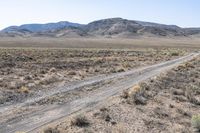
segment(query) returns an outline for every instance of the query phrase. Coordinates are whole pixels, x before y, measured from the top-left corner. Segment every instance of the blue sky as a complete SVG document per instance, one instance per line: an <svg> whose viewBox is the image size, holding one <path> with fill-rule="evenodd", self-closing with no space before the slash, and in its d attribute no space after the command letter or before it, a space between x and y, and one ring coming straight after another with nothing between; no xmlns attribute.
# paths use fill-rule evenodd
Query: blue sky
<svg viewBox="0 0 200 133"><path fill-rule="evenodd" d="M64 21L68 21L81 23L85 24L92 21L105 18L120 17L133 20L138 20L154 22L168 24L175 24L184 27L200 27L200 0L2 0L0 3L0 29L4 28L11 25L19 25L27 23L42 23Z"/></svg>

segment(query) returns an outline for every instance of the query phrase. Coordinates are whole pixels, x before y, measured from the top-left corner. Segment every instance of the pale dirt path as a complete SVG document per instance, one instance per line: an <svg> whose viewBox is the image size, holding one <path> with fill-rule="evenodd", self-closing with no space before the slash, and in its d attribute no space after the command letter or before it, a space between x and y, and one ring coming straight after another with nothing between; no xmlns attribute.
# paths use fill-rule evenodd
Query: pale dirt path
<svg viewBox="0 0 200 133"><path fill-rule="evenodd" d="M120 79L108 85L103 86L101 87L90 96L86 96L61 105L52 105L47 107L43 106L38 110L34 113L29 114L25 115L21 118L16 119L12 119L6 122L0 123L0 132L5 133L12 133L18 131L34 132L39 128L44 125L52 122L59 119L67 116L75 112L79 111L83 109L95 107L96 104L112 96L117 94L125 89L129 88L135 84L148 78L152 77L177 65L183 62L190 60L194 57L199 55L199 53L192 53L192 54L173 60L162 63L147 67L117 74L113 74L109 76L97 77L93 79L76 84L68 86L63 87L59 89L55 92L51 92L48 94L42 97L41 99L55 94L64 92L75 89L80 87L98 82L105 80L113 80ZM14 107L21 107L36 101L40 99L36 98L37 99L31 99L30 101L13 106ZM14 108L9 108L10 111Z"/></svg>
<svg viewBox="0 0 200 133"><path fill-rule="evenodd" d="M125 78L123 77L128 76L136 72L146 68L147 67L143 67L143 68L131 70L124 72L116 73L107 75L107 74L102 75L98 76L100 75L94 77L90 77L84 80L78 81L74 81L63 86L55 88L53 88L47 91L40 91L35 93L34 96L35 97L32 97L25 99L25 101L18 103L16 103L8 105L1 105L0 108L0 114L3 113L7 112L11 110L19 108L30 105L33 103L37 102L45 98L50 97L54 95L60 94L73 90L78 89L85 86L91 85L105 81L112 80L112 79Z"/></svg>

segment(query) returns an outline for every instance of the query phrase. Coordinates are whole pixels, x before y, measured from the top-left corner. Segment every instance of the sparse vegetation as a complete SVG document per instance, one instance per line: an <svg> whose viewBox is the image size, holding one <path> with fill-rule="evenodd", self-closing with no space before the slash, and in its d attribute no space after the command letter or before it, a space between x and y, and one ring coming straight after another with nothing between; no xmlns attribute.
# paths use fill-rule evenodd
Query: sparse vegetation
<svg viewBox="0 0 200 133"><path fill-rule="evenodd" d="M200 132L200 114L198 115L193 115L192 118L191 123L194 128L199 132Z"/></svg>
<svg viewBox="0 0 200 133"><path fill-rule="evenodd" d="M179 52L178 51L174 51L169 54L172 56L179 56Z"/></svg>
<svg viewBox="0 0 200 133"><path fill-rule="evenodd" d="M60 131L56 129L50 128L50 127L46 129L42 132L45 133L60 133Z"/></svg>
<svg viewBox="0 0 200 133"><path fill-rule="evenodd" d="M135 86L123 92L122 97L128 100L126 101L131 104L131 103L135 103L136 105L140 104L141 105L145 105L147 102L147 98L145 97L145 93L143 88L139 85L135 85Z"/></svg>
<svg viewBox="0 0 200 133"><path fill-rule="evenodd" d="M109 49L41 49L23 48L19 49L11 48L9 49L0 49L0 102L2 106L9 104L19 103L28 99L52 90L55 86L78 82L86 78L101 75L121 72L177 58L187 53L186 50L180 50L164 48L162 49L131 49L127 50ZM187 131L191 131L190 123L191 115L197 113L192 109L198 105L199 97L199 93L198 89L199 83L199 72L197 69L198 63L193 63L197 60L193 60L192 62L183 64L183 67L176 68L170 73L168 73L164 76L149 80L145 85L141 83L124 92L123 98L112 99L105 102L110 106L104 106L107 108L95 109L96 113L91 112L91 114L86 113L84 116L77 116L67 122L63 125L58 125L47 130L47 132L67 132L69 131L74 132L78 130L81 132L88 131L98 132L102 130L106 132L117 131L121 129L126 132L132 131L141 132L150 131L154 132L165 130L170 132ZM45 98L38 102L34 103L33 107L37 109L42 105L62 104L71 101L93 94L104 85L114 84L114 83L119 81L110 80L96 84L82 87L75 90L70 91L66 93L58 94ZM20 110L17 110L15 114L18 116L23 116ZM178 129L168 126L173 125L175 124ZM192 94L186 88L186 87L191 88ZM3 120L9 119L14 117L6 118L5 114ZM187 110L188 106L192 110ZM162 130L159 128L163 126ZM174 123L171 122L172 118Z"/></svg>
<svg viewBox="0 0 200 133"><path fill-rule="evenodd" d="M72 71L68 72L68 75L76 75L76 72Z"/></svg>
<svg viewBox="0 0 200 133"><path fill-rule="evenodd" d="M80 115L76 117L72 120L71 121L71 125L74 126L82 127L86 127L90 125L90 121L84 116L82 115Z"/></svg>
<svg viewBox="0 0 200 133"><path fill-rule="evenodd" d="M145 132L194 132L192 131L199 132L200 130L200 124L199 105L198 103L200 94L199 91L199 70L200 66L199 61L199 57L194 60L192 60L188 63L185 63L169 71L158 76L152 78L146 81L134 86L128 90L124 91L121 97L115 97L110 101L105 101L106 107L105 106L99 109L95 109L94 111L88 112L84 115L91 120L92 126L88 127L88 131L90 129L97 132L103 131L110 132L114 131L117 132L130 132L134 131L142 133ZM64 131L75 131L75 128L68 128ZM143 105L143 99L139 99L141 97L145 98ZM193 116L192 114L198 114ZM134 102L134 106L132 105Z"/></svg>
<svg viewBox="0 0 200 133"><path fill-rule="evenodd" d="M31 95L38 91L38 89L43 90L55 86L63 81L67 83L73 81L81 80L85 78L98 75L122 72L135 68L160 62L166 60L174 58L170 55L163 54L172 51L181 51L174 49L159 49L126 50L90 49L41 49L23 48L19 49L15 48L5 49L1 48L0 51L0 92L5 98L0 103L7 102L16 102L29 96L27 94ZM17 95L14 93L18 93Z"/></svg>
<svg viewBox="0 0 200 133"><path fill-rule="evenodd" d="M109 112L108 108L107 108L104 107L100 109L100 113L97 113L96 116L100 116L99 117L107 122L111 122L111 115L110 117Z"/></svg>
<svg viewBox="0 0 200 133"><path fill-rule="evenodd" d="M30 92L29 88L28 88L24 86L22 86L19 90L20 93L29 93Z"/></svg>

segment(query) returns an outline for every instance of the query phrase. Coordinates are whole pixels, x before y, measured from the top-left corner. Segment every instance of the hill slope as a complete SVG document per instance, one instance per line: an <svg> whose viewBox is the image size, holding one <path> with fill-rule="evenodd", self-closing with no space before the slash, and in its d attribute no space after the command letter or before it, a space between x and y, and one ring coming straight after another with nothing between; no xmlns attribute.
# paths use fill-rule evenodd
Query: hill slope
<svg viewBox="0 0 200 133"><path fill-rule="evenodd" d="M200 28L182 28L175 25L168 25L146 22L129 20L120 18L111 18L109 19L104 19L92 22L86 25L68 22L65 21L56 23L40 24L29 24L18 26L13 26L6 28L0 32L1 37L2 36L20 36L24 37L29 36L38 36L59 37L110 37L108 38L116 37L129 38L137 36L161 36L165 37L184 36L190 36L199 35L200 33Z"/></svg>

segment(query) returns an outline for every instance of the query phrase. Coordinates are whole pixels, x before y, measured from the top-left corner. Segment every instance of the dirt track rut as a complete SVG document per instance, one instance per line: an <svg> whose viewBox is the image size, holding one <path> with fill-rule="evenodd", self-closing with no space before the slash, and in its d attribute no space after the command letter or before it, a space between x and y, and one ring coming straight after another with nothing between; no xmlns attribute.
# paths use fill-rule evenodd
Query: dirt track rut
<svg viewBox="0 0 200 133"><path fill-rule="evenodd" d="M87 95L78 99L73 100L69 102L64 103L61 105L57 105L41 106L36 112L32 113L28 113L19 118L11 119L1 122L0 120L0 132L5 133L12 133L18 131L32 132L36 132L39 128L46 124L50 123L59 119L67 116L75 112L79 111L83 109L91 109L99 103L104 100L112 96L117 94L125 89L129 88L135 84L141 81L145 80L171 68L183 62L190 60L194 57L199 55L199 53L192 53L192 54L173 60L154 65L126 72L114 74L107 76L108 75L92 78L65 86L59 88L55 91L50 92L37 97L26 100L25 102L14 105L11 105L7 107L1 107L0 110L1 111L0 115L2 119L5 114L3 113L16 110L17 108L26 107L28 108L30 104L45 98L59 93L63 93L70 90L74 90L78 88L83 87L87 85L91 85L94 83L103 81L108 80L113 80L113 82L109 84L101 86L89 96Z"/></svg>

